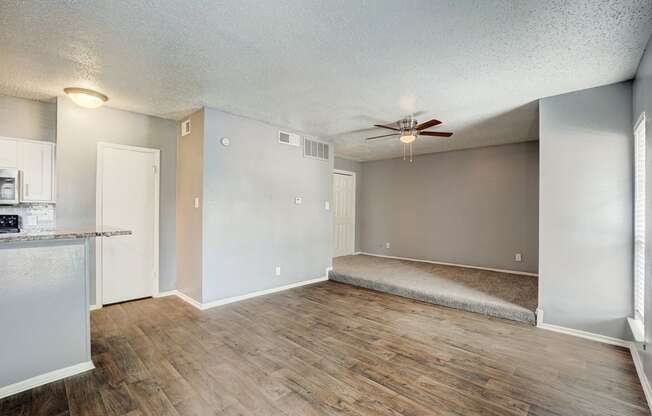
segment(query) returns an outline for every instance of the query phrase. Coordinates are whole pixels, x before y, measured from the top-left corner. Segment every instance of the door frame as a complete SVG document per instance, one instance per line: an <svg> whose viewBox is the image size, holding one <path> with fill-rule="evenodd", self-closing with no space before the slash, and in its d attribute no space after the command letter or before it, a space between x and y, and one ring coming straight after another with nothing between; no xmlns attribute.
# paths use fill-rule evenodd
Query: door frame
<svg viewBox="0 0 652 416"><path fill-rule="evenodd" d="M351 255L356 254L356 249L355 245L356 241L357 221L357 181L356 172L338 169L333 169L333 174L337 174L347 176L351 176L353 179L353 230ZM334 203L333 205L332 216L334 222L335 208ZM331 249L331 258L333 254ZM332 237L331 242L332 244Z"/></svg>
<svg viewBox="0 0 652 416"><path fill-rule="evenodd" d="M154 211L153 215L154 225L154 270L153 277L154 283L152 296L159 294L159 215L160 193L160 149L150 148L104 142L97 142L96 176L96 226L102 225L103 215L102 209L103 179L103 166L102 161L104 150L109 149L127 150L153 154L154 158ZM102 249L103 237L97 237L95 240L95 304L91 309L98 309L103 306L102 291L103 282L102 257Z"/></svg>

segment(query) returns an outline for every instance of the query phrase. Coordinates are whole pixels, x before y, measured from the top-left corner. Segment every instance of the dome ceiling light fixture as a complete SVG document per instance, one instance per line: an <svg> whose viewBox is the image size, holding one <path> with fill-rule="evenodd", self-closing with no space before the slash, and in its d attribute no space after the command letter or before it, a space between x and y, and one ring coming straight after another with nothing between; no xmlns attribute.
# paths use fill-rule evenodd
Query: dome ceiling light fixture
<svg viewBox="0 0 652 416"><path fill-rule="evenodd" d="M64 93L70 97L73 102L82 107L92 109L99 107L109 100L106 95L90 89L72 87L70 88L64 88Z"/></svg>
<svg viewBox="0 0 652 416"><path fill-rule="evenodd" d="M403 145L403 160L406 160L407 149L409 146L409 160L413 163L413 145L417 138L421 136L442 137L446 138L451 137L453 133L449 132L441 132L423 131L423 130L440 125L442 122L436 119L432 119L423 123L419 124L413 116L410 116L389 125L384 125L376 124L375 127L387 129L395 131L395 133L366 138L366 141L395 136L399 136L399 140Z"/></svg>

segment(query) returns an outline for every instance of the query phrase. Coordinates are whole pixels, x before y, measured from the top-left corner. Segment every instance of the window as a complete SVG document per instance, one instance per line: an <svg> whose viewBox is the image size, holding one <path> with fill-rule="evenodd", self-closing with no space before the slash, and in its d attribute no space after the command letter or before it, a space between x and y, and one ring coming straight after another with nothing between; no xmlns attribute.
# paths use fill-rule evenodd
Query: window
<svg viewBox="0 0 652 416"><path fill-rule="evenodd" d="M645 193L646 171L645 173L646 149L645 114L642 114L635 128L635 195L634 218L634 237L635 241L634 256L635 298L635 318L643 322L644 315L645 297L644 295L645 289Z"/></svg>

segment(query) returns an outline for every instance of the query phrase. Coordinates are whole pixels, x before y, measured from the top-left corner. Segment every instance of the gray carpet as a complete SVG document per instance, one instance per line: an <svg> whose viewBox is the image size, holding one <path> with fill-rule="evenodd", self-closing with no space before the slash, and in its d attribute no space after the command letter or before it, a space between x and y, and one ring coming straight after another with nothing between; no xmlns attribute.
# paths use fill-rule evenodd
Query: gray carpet
<svg viewBox="0 0 652 416"><path fill-rule="evenodd" d="M392 259L363 255L337 257L333 259L333 269L330 273L329 279L336 281L440 305L507 319L535 324L535 312L538 302L538 278L534 277L451 266L446 266L427 263Z"/></svg>

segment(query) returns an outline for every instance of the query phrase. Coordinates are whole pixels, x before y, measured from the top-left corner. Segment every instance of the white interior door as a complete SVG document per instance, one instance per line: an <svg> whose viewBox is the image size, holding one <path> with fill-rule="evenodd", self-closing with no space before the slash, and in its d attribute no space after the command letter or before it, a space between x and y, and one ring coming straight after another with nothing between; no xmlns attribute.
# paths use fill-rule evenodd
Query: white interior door
<svg viewBox="0 0 652 416"><path fill-rule="evenodd" d="M99 225L105 228L115 228L131 230L133 235L124 236L102 237L101 247L101 303L106 304L152 296L157 291L158 235L158 175L159 153L154 149L143 149L120 146L100 145L98 161L98 179Z"/></svg>
<svg viewBox="0 0 652 416"><path fill-rule="evenodd" d="M353 254L355 241L355 176L351 173L335 172L333 175L333 240L333 257Z"/></svg>

